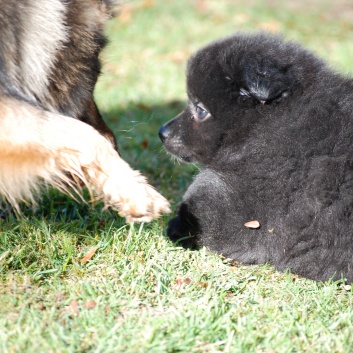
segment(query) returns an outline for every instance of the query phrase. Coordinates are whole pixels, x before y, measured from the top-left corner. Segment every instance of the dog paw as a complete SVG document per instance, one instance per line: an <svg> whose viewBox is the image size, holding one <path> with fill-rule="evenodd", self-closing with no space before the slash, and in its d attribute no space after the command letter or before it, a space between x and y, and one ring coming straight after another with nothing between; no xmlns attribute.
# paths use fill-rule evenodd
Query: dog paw
<svg viewBox="0 0 353 353"><path fill-rule="evenodd" d="M92 185L93 192L96 194L98 199L102 198L106 208L111 208L118 211L119 215L126 218L127 223L138 222L149 222L165 213L170 213L169 202L151 186L140 172L132 169L118 154L111 144L104 138L99 135L99 145L93 152L79 157L86 157L85 166L85 175L88 181L86 184ZM91 155L96 156L92 161Z"/></svg>
<svg viewBox="0 0 353 353"><path fill-rule="evenodd" d="M141 175L138 171L132 170L125 162L119 159L119 168L114 168L108 173L109 177L103 183L102 193L106 207L110 207L118 211L119 215L125 218L128 223L137 222L149 222L156 218L160 217L164 213L170 213L169 202L150 185L148 183L145 177Z"/></svg>
<svg viewBox="0 0 353 353"><path fill-rule="evenodd" d="M149 222L165 213L170 213L169 202L151 186L146 183L139 183L132 188L134 189L130 189L128 194L120 204L118 208L119 215L125 218L128 223L137 222Z"/></svg>

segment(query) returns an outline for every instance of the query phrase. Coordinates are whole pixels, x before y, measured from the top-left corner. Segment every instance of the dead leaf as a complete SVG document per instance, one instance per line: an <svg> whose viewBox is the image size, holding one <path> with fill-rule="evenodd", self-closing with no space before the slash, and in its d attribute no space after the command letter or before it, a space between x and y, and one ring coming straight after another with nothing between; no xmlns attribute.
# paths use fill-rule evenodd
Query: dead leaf
<svg viewBox="0 0 353 353"><path fill-rule="evenodd" d="M253 229L256 229L260 227L260 223L258 221L254 220L252 221L246 222L244 225L245 227Z"/></svg>
<svg viewBox="0 0 353 353"><path fill-rule="evenodd" d="M206 288L210 285L206 282L198 282L199 286L203 288Z"/></svg>
<svg viewBox="0 0 353 353"><path fill-rule="evenodd" d="M147 140L143 140L141 143L141 147L144 149L146 149L147 148L149 143L148 142Z"/></svg>
<svg viewBox="0 0 353 353"><path fill-rule="evenodd" d="M183 284L183 280L181 279L176 279L175 283L177 286L181 286Z"/></svg>
<svg viewBox="0 0 353 353"><path fill-rule="evenodd" d="M93 248L89 251L86 254L81 260L81 264L84 264L88 262L93 257L96 252L98 248L99 247L95 247Z"/></svg>
<svg viewBox="0 0 353 353"><path fill-rule="evenodd" d="M177 278L175 282L177 286L181 286L185 284L185 285L189 285L191 283L191 279L189 278Z"/></svg>
<svg viewBox="0 0 353 353"><path fill-rule="evenodd" d="M190 278L185 278L184 281L184 283L188 285L192 282Z"/></svg>
<svg viewBox="0 0 353 353"><path fill-rule="evenodd" d="M73 312L75 316L78 316L79 314L79 309L77 300L72 300L70 304L70 308L72 312Z"/></svg>
<svg viewBox="0 0 353 353"><path fill-rule="evenodd" d="M88 302L82 304L82 307L88 309L92 309L96 307L97 305L97 304L94 300L91 300L87 301Z"/></svg>

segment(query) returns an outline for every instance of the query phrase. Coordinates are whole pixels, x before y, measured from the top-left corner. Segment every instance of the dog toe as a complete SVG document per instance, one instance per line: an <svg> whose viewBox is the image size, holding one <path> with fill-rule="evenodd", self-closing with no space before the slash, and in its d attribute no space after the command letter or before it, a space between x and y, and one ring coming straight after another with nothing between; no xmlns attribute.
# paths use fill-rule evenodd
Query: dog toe
<svg viewBox="0 0 353 353"><path fill-rule="evenodd" d="M151 186L149 184L141 185L140 183L139 187L129 194L128 198L125 199L119 211L119 215L125 217L128 223L137 222L149 222L156 218L160 217L164 213L169 213L171 212L168 201Z"/></svg>

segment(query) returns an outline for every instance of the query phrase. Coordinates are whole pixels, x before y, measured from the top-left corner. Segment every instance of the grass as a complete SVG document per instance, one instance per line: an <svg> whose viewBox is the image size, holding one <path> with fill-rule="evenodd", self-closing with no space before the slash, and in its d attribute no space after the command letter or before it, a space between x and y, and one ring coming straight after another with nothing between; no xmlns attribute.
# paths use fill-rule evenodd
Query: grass
<svg viewBox="0 0 353 353"><path fill-rule="evenodd" d="M80 205L55 191L44 194L42 205L34 211L25 209L22 219L9 217L0 221L0 352L243 352L269 353L290 352L351 352L353 348L353 290L340 282L318 283L291 275L279 273L269 266L243 266L232 263L204 249L196 252L177 248L163 236L168 216L149 224L130 226L112 212L101 212L101 205ZM162 150L157 134L160 125L177 114L185 104L184 81L185 62L190 54L205 43L238 30L266 29L282 32L287 38L298 40L328 60L336 69L346 73L352 71L352 5L343 0L333 3L316 0L309 1L211 0L136 0L125 5L117 19L110 22L108 29L110 44L103 54L104 71L96 90L97 102L108 122L118 136L119 145L124 158L136 168L142 170L153 184L171 200L174 210L197 169L193 166L175 165ZM81 260L91 251L92 259L86 262Z"/></svg>

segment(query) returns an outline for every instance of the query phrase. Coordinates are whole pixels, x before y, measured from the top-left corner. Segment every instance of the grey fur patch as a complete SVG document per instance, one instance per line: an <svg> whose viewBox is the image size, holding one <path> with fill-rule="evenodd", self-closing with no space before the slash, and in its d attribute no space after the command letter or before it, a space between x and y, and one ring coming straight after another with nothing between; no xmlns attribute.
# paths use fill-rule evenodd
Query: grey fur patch
<svg viewBox="0 0 353 353"><path fill-rule="evenodd" d="M21 16L25 16L21 22L24 26L20 42L21 49L20 70L21 77L18 77L18 82L22 82L24 86L20 88L29 96L33 98L37 97L41 99L46 96L47 91L46 89L49 84L48 78L54 65L56 51L62 48L68 36L67 29L65 25L66 15L66 6L61 0L36 0L28 3Z"/></svg>

